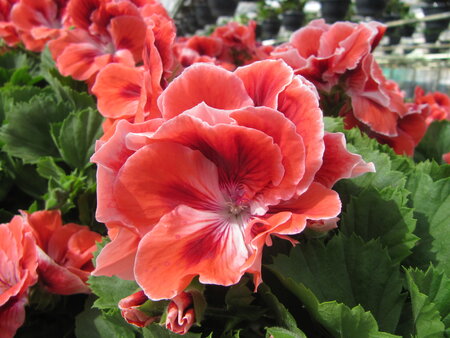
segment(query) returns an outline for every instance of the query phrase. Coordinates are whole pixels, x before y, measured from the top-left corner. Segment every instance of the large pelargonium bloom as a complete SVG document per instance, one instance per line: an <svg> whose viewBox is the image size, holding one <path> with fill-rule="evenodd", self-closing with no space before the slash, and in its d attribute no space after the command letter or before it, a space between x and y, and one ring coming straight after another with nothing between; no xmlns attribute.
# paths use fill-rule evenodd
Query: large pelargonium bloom
<svg viewBox="0 0 450 338"><path fill-rule="evenodd" d="M38 211L31 214L23 212L23 218L34 234L38 247L39 260L38 271L40 283L47 291L58 294L67 295L78 293L90 293L90 290L86 284L89 274L94 268L91 261L93 257L93 253L96 249L96 242L101 241L101 235L92 231L86 226L82 226L74 223L62 224L61 213L56 210L51 211Z"/></svg>
<svg viewBox="0 0 450 338"><path fill-rule="evenodd" d="M296 74L303 75L321 89L329 89L337 83L340 76L349 70L355 69L360 63L363 57L370 53L378 44L387 28L380 23L374 22L363 23L339 22L329 25L322 19L312 21L306 26L298 30L292 34L289 42L278 47L270 54L275 58L280 58L287 62L295 71Z"/></svg>
<svg viewBox="0 0 450 338"><path fill-rule="evenodd" d="M24 323L25 317L25 305L27 301L28 288L37 282L37 277L38 254L35 240L29 228L23 220L21 216L15 216L10 223L0 225L0 331L2 337L13 337L17 329Z"/></svg>
<svg viewBox="0 0 450 338"><path fill-rule="evenodd" d="M209 64L194 64L167 87L158 101L163 118L133 125L125 121L119 122L115 134L105 143L100 143L92 159L98 166L98 200L97 219L107 224L112 241L103 250L97 260L96 274L117 275L137 281L148 297L155 300L176 297L197 274L200 282L224 285L236 284L245 272L253 273L256 285L260 282L260 269L262 250L265 243L270 244L270 235L284 236L301 232L309 220L333 219L339 214L341 206L338 194L329 188L340 178L353 176L374 169L361 160L360 156L348 153L341 134L324 134L322 114L318 106L318 96L311 84L295 74L283 61L260 61L238 69L233 73Z"/></svg>

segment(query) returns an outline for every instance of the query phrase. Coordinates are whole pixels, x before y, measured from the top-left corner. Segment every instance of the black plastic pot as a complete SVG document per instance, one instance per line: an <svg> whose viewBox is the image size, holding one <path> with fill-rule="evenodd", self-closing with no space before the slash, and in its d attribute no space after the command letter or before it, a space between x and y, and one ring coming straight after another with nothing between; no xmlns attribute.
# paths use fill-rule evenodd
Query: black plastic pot
<svg viewBox="0 0 450 338"><path fill-rule="evenodd" d="M281 26L281 20L277 18L267 18L261 22L261 37L263 40L268 39L272 39L277 37Z"/></svg>
<svg viewBox="0 0 450 338"><path fill-rule="evenodd" d="M210 8L212 15L217 16L215 17L224 16L233 16L238 4L238 0L208 0L208 4Z"/></svg>
<svg viewBox="0 0 450 338"><path fill-rule="evenodd" d="M333 23L337 21L341 21L345 19L350 4L350 0L320 0L321 6L321 14L327 23Z"/></svg>
<svg viewBox="0 0 450 338"><path fill-rule="evenodd" d="M281 24L285 29L290 31L294 31L298 29L303 25L305 16L303 12L299 11L291 10L292 11L287 11L282 14L282 19Z"/></svg>
<svg viewBox="0 0 450 338"><path fill-rule="evenodd" d="M389 39L389 45L395 45L399 44L400 41L402 36L402 30L401 26L396 26L394 27L388 27L386 30L385 35L390 38ZM384 15L382 21L386 22L399 20L401 16L397 15Z"/></svg>
<svg viewBox="0 0 450 338"><path fill-rule="evenodd" d="M198 4L194 4L194 8L195 16L200 26L204 26L210 24L215 24L217 19L214 15L212 15L210 8L207 3L196 3Z"/></svg>
<svg viewBox="0 0 450 338"><path fill-rule="evenodd" d="M447 29L450 21L450 18L443 19L431 21L425 21L425 31L424 33L426 42L433 43L437 41L441 32ZM426 16L434 14L442 13L443 12L450 11L450 5L446 4L434 4L432 5L426 6L422 8L424 13Z"/></svg>
<svg viewBox="0 0 450 338"><path fill-rule="evenodd" d="M368 17L377 18L381 18L385 9L387 4L387 0L356 0L356 13L361 16Z"/></svg>
<svg viewBox="0 0 450 338"><path fill-rule="evenodd" d="M416 27L416 25L414 24L407 24L401 27L401 32L402 36L406 37L410 37L414 34Z"/></svg>

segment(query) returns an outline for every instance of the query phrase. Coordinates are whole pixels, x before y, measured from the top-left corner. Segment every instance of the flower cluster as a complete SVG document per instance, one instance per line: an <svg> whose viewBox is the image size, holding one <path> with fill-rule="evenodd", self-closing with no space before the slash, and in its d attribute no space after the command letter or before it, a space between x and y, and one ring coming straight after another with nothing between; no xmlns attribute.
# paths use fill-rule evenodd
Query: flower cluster
<svg viewBox="0 0 450 338"><path fill-rule="evenodd" d="M83 225L63 224L61 211L21 212L8 223L0 225L0 332L12 337L24 321L26 303L36 284L48 292L61 295L89 293L88 276L115 276L139 286L118 302L117 309L127 323L143 328L158 320L174 333L185 334L197 321L196 291L192 291L192 284L230 286L240 282L245 274L252 275L255 292L262 281L263 248L271 245L274 237L298 243L294 237L308 229L322 234L336 228L342 208L341 198L333 188L337 181L375 171L375 166L348 150L344 133L324 132L324 115L342 117L346 129L356 127L381 143L390 145L398 154L412 155L431 121L450 119L450 99L443 93L426 93L417 87L414 103L406 103L404 95L396 83L385 78L372 53L387 28L376 22L358 23L340 22L330 25L319 19L293 33L289 41L277 47L264 47L255 39L255 21L246 26L233 22L218 28L209 36L177 37L174 22L157 0L0 0L0 36L10 47L22 43L29 51L42 51L47 44L59 73L87 83L90 92L97 97L97 109L104 118L103 135L97 142L91 161L97 165L97 193L96 220L106 225L108 241L92 264L93 253L102 236ZM164 310L148 311L149 304L163 304ZM51 126L52 133L63 124L58 122Z"/></svg>
<svg viewBox="0 0 450 338"><path fill-rule="evenodd" d="M305 27L293 33L289 42L278 47L271 53L272 57L283 59L294 69L296 74L302 75L315 84L320 91L323 109L344 117L348 129L356 126L382 143L387 143L398 153L412 155L416 146L425 133L426 125L419 111L407 109L403 95L395 82L386 79L371 53L381 40L386 28L377 22L359 23L338 22L332 25L327 24L322 20L315 20Z"/></svg>
<svg viewBox="0 0 450 338"><path fill-rule="evenodd" d="M89 275L94 268L92 264L93 253L96 248L96 242L101 241L101 236L87 227L71 223L63 225L60 211L38 211L31 214L24 212L16 216L8 223L0 225L0 288L1 292L0 303L0 326L3 337L12 337L25 320L25 312L24 307L27 302L29 288L37 282L48 292L61 295L69 295L79 293L91 293L86 283Z"/></svg>

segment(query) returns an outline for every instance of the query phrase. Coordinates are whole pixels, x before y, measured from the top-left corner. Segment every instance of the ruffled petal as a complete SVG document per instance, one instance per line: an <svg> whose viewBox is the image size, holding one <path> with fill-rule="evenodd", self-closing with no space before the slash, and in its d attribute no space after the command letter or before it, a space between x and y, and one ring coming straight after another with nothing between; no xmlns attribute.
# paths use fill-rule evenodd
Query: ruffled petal
<svg viewBox="0 0 450 338"><path fill-rule="evenodd" d="M217 213L197 210L181 205L170 213L165 215L154 229L145 236L140 243L136 259L135 270L136 280L149 298L155 300L172 298L183 291L195 276L199 275L200 282L206 284L215 284L227 286L237 283L243 274L242 267L250 255L245 243L244 237L239 224L228 223L221 219Z"/></svg>
<svg viewBox="0 0 450 338"><path fill-rule="evenodd" d="M360 155L351 153L346 149L346 142L344 134L340 133L328 133L324 135L325 147L325 151L323 157L323 164L319 171L316 174L315 181L320 183L329 188L330 188L339 180L345 178L350 178L358 176L368 172L376 172L373 163L366 163Z"/></svg>
<svg viewBox="0 0 450 338"><path fill-rule="evenodd" d="M258 196L267 204L276 204L281 200L285 200L289 199L296 193L298 184L303 177L305 170L305 147L302 138L297 134L295 125L282 114L277 111L263 107L257 107L255 108L248 108L232 112L230 115L239 125L254 129L261 131L272 138L275 144L279 146L282 156L282 162L285 172L284 176L280 183L276 186L272 184L267 187Z"/></svg>
<svg viewBox="0 0 450 338"><path fill-rule="evenodd" d="M322 157L324 150L324 143L323 138L324 134L323 115L319 107L317 93L313 85L300 76L296 76L290 85L280 94L279 99L278 110L283 113L295 124L297 132L302 138L304 143L306 152L305 159L305 172L302 179L299 183L297 192L300 194L305 191L312 181L317 171L322 166Z"/></svg>
<svg viewBox="0 0 450 338"><path fill-rule="evenodd" d="M167 87L158 100L158 105L164 118L169 119L180 114L202 102L214 108L223 109L236 109L247 106L253 106L253 102L247 93L241 80L234 74L221 68L206 64L198 63L189 67Z"/></svg>
<svg viewBox="0 0 450 338"><path fill-rule="evenodd" d="M247 92L254 102L255 106L263 106L276 109L279 93L292 81L293 73L292 69L286 65L283 61L277 60L267 60L263 61L255 62L247 66L238 68L235 72L236 75L240 77L243 82Z"/></svg>
<svg viewBox="0 0 450 338"><path fill-rule="evenodd" d="M282 158L280 148L276 145L271 137L261 131L241 126L220 124L211 126L185 113L168 121L153 135L152 139L170 140L198 150L217 166L221 187L228 192L230 196L234 196L238 199L245 200L252 200L253 196L265 188L268 184L279 185L284 175L284 169L281 162Z"/></svg>

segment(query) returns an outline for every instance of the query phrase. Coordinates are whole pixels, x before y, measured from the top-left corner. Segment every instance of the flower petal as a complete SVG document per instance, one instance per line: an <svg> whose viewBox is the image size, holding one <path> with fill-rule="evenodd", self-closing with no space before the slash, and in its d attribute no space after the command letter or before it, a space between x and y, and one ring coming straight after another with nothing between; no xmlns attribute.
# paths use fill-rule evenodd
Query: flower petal
<svg viewBox="0 0 450 338"><path fill-rule="evenodd" d="M317 171L322 166L322 157L324 150L324 144L323 137L324 133L323 114L319 107L317 93L313 85L302 77L296 76L288 87L280 94L279 99L278 110L286 115L296 126L297 133L302 137L306 149L305 162L305 172L303 177L298 186L298 192L299 194L305 191L312 181Z"/></svg>
<svg viewBox="0 0 450 338"><path fill-rule="evenodd" d="M340 133L328 133L324 135L325 147L325 151L323 157L323 164L319 171L316 174L315 181L320 183L329 188L330 188L339 180L345 178L350 178L358 176L368 172L374 172L375 170L373 163L366 163L360 155L351 153L346 149L346 143L344 134Z"/></svg>
<svg viewBox="0 0 450 338"><path fill-rule="evenodd" d="M140 243L136 259L135 270L136 280L149 298L155 300L173 298L187 287L194 276L199 275L200 282L206 284L215 284L227 286L237 283L243 274L242 267L245 263L249 255L239 224L226 223L215 213L197 210L181 205L163 217L155 228L145 236Z"/></svg>
<svg viewBox="0 0 450 338"><path fill-rule="evenodd" d="M144 79L143 72L141 69L118 64L109 64L98 73L92 91L97 97L97 108L104 117L113 118L126 118L131 116L135 116L138 109L139 102Z"/></svg>
<svg viewBox="0 0 450 338"><path fill-rule="evenodd" d="M202 102L214 108L225 109L235 109L247 106L253 106L253 102L247 93L241 80L234 74L221 68L206 64L198 63L189 67L183 72L182 76L177 77L166 89L161 95L158 101L158 105L164 118L169 119L180 114Z"/></svg>
<svg viewBox="0 0 450 338"><path fill-rule="evenodd" d="M114 195L118 209L130 219L135 226L142 227L155 225L163 215L169 212L179 204L184 204L205 210L215 210L218 205L225 205L219 185L218 175L216 166L199 152L178 144L170 142L156 142L140 149L130 157L121 169L114 183ZM148 172L143 171L144 167Z"/></svg>
<svg viewBox="0 0 450 338"><path fill-rule="evenodd" d="M293 70L282 61L278 60L265 60L263 61L255 62L248 66L238 68L235 72L236 75L240 77L244 84L248 93L256 106L264 106L276 109L279 93L291 82L293 75Z"/></svg>

